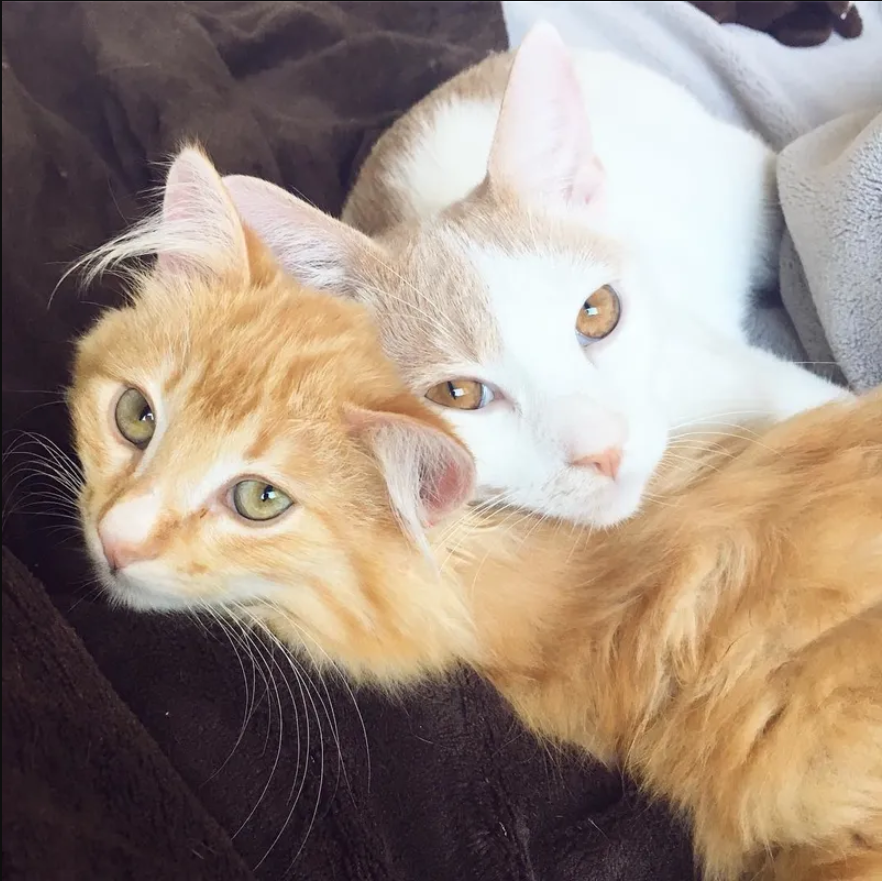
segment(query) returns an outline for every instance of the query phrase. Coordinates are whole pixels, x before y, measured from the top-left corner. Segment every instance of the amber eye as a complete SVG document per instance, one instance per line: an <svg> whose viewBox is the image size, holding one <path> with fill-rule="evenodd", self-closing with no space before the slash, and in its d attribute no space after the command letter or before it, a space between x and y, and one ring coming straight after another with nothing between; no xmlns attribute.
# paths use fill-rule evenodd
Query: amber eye
<svg viewBox="0 0 882 881"><path fill-rule="evenodd" d="M145 449L153 437L156 429L155 417L151 406L147 399L138 389L128 388L118 400L115 412L115 419L117 427L124 438L139 449Z"/></svg>
<svg viewBox="0 0 882 881"><path fill-rule="evenodd" d="M491 388L483 383L473 380L459 378L437 384L428 390L426 397L435 404L443 407L469 411L481 409L494 400L495 395Z"/></svg>
<svg viewBox="0 0 882 881"><path fill-rule="evenodd" d="M593 293L584 303L577 316L576 325L577 335L581 344L586 345L606 337L614 330L620 319L621 309L619 297L611 285L604 285Z"/></svg>
<svg viewBox="0 0 882 881"><path fill-rule="evenodd" d="M234 486L232 492L232 501L235 511L242 517L251 521L268 521L278 517L293 505L292 499L280 490L262 480L256 479L247 479L241 481Z"/></svg>

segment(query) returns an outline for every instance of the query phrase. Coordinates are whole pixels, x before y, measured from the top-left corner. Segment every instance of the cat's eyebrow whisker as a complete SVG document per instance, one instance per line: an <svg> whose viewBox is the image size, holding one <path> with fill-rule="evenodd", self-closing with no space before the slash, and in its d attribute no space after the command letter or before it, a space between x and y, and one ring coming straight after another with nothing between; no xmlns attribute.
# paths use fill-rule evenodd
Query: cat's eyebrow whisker
<svg viewBox="0 0 882 881"><path fill-rule="evenodd" d="M421 301L430 302L429 298L408 279L386 262L373 255L375 262L384 269L393 274L398 280L412 291Z"/></svg>

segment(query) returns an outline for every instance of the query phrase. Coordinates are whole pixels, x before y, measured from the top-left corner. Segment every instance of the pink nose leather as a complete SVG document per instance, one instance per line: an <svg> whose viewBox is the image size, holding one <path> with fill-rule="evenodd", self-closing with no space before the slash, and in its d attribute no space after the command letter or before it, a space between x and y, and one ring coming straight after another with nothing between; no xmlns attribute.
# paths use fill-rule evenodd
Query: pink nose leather
<svg viewBox="0 0 882 881"><path fill-rule="evenodd" d="M620 448L609 448L598 453L585 456L573 461L572 464L579 467L593 467L601 474L612 479L616 478L621 464L622 454Z"/></svg>
<svg viewBox="0 0 882 881"><path fill-rule="evenodd" d="M100 525L98 532L104 555L111 570L115 572L137 562L152 557L146 546L128 543L115 537Z"/></svg>

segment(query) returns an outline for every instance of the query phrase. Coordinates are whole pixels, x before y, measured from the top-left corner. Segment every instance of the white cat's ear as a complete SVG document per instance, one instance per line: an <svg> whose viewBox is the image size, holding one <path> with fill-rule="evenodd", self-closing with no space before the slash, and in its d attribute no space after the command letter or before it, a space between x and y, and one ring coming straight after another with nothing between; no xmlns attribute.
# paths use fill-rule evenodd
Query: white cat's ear
<svg viewBox="0 0 882 881"><path fill-rule="evenodd" d="M391 501L400 520L408 532L419 541L424 529L434 525L468 501L473 493L475 478L474 461L462 443L444 427L432 424L426 419L397 412L349 408L345 414L351 430L364 438L374 451L385 477Z"/></svg>
<svg viewBox="0 0 882 881"><path fill-rule="evenodd" d="M247 176L233 175L224 178L224 182L245 224L255 232L285 270L304 284L316 289L345 294L351 286L359 263L371 254L379 252L379 247L366 236L269 182Z"/></svg>
<svg viewBox="0 0 882 881"><path fill-rule="evenodd" d="M186 146L177 156L170 167L166 181L161 215L157 222L157 267L162 271L176 273L248 273L248 251L242 222L217 170L200 149Z"/></svg>
<svg viewBox="0 0 882 881"><path fill-rule="evenodd" d="M488 170L490 180L529 198L545 201L557 200L575 204L586 204L598 198L604 181L603 169L595 153L587 111L570 54L557 31L548 23L539 23L529 31L515 55L494 137Z"/></svg>

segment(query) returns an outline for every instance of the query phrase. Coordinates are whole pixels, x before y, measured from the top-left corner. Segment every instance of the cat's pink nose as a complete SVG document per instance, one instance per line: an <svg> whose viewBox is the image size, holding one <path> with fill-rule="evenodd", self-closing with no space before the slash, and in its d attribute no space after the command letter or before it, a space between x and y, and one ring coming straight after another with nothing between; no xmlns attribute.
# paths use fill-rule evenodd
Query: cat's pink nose
<svg viewBox="0 0 882 881"><path fill-rule="evenodd" d="M105 513L98 525L98 535L106 560L112 571L116 571L138 562L154 558L159 554L155 537L157 530L157 521L161 510L160 499L155 493L145 493L120 500Z"/></svg>
<svg viewBox="0 0 882 881"><path fill-rule="evenodd" d="M106 523L99 525L98 533L104 555L110 569L114 572L118 571L134 563L148 559L152 557L148 546L142 543L134 543L115 533L112 529L108 529Z"/></svg>
<svg viewBox="0 0 882 881"><path fill-rule="evenodd" d="M598 453L588 455L572 461L572 465L579 467L592 467L601 474L612 479L616 479L621 463L622 453L620 448L612 447Z"/></svg>

